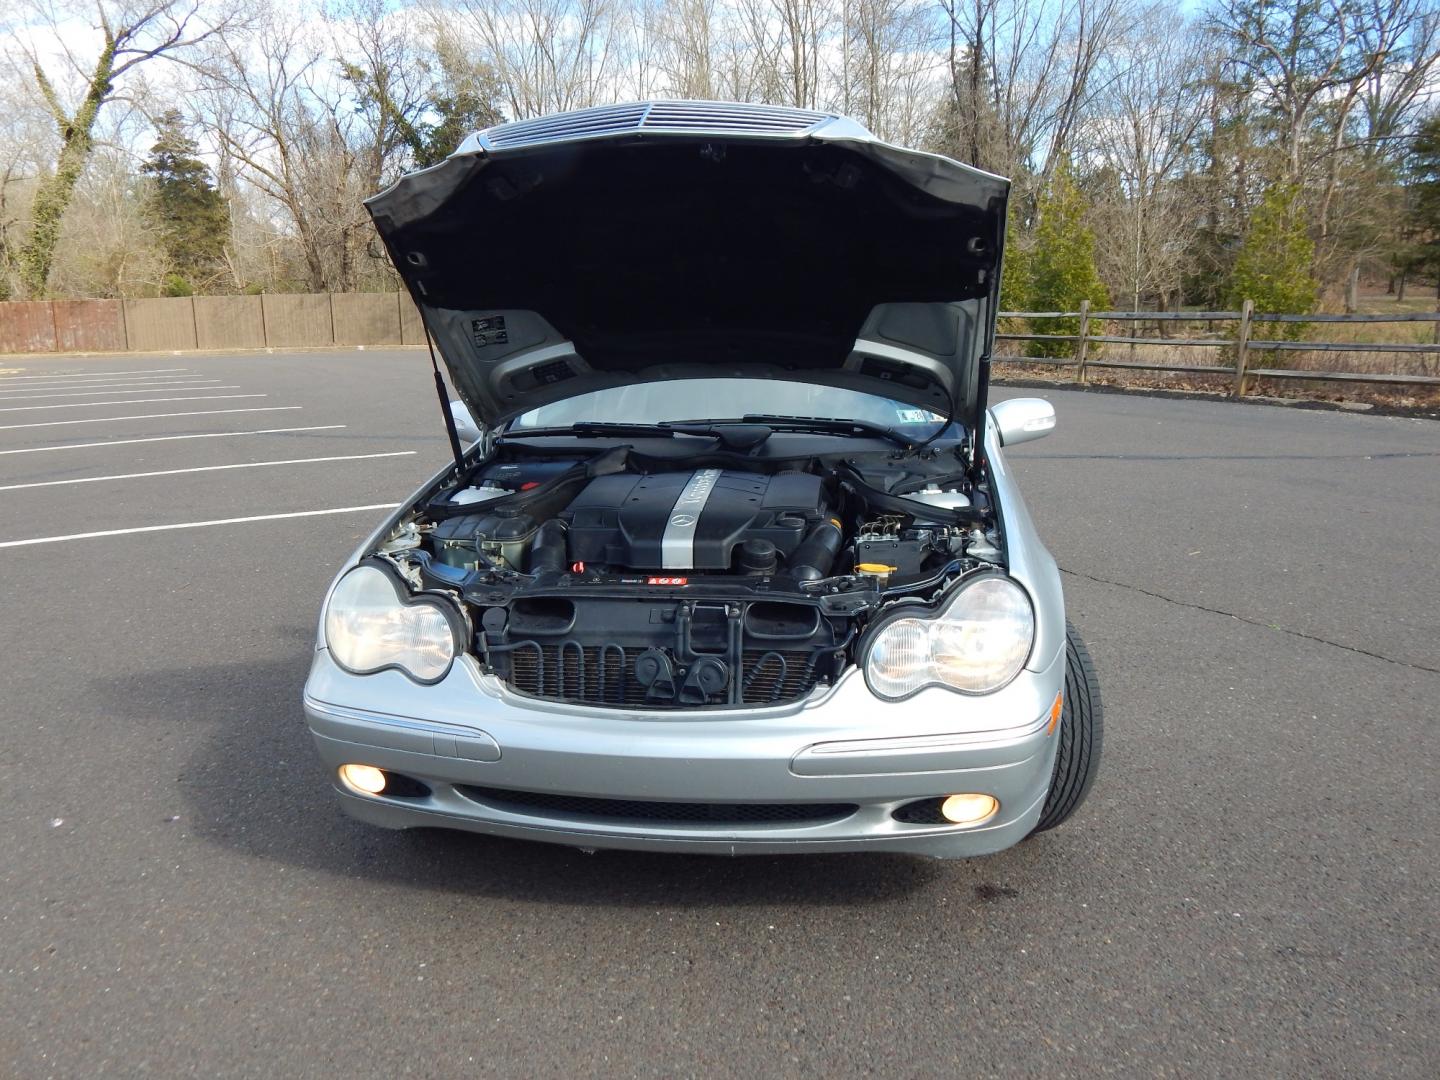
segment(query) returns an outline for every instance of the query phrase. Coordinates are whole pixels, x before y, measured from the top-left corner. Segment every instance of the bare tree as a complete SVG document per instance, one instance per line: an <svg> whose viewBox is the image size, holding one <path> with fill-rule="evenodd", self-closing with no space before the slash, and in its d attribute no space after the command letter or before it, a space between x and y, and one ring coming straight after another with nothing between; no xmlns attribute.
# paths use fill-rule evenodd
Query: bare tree
<svg viewBox="0 0 1440 1080"><path fill-rule="evenodd" d="M1440 70L1440 10L1429 0L1403 0L1397 3L1373 2L1367 17L1357 30L1362 52L1382 57L1363 77L1360 98L1362 128L1359 134L1362 149L1367 158L1397 158L1418 120L1417 114L1440 93L1434 78Z"/></svg>
<svg viewBox="0 0 1440 1080"><path fill-rule="evenodd" d="M674 0L657 6L658 63L664 79L663 92L680 98L693 99L709 99L720 93L715 67L719 51L716 0Z"/></svg>
<svg viewBox="0 0 1440 1080"><path fill-rule="evenodd" d="M769 0L779 29L780 80L785 87L784 103L803 108L815 108L819 102L821 90L821 57L825 42L834 22L834 15L824 0Z"/></svg>
<svg viewBox="0 0 1440 1080"><path fill-rule="evenodd" d="M1162 301L1177 292L1188 259L1187 228L1197 210L1194 188L1183 181L1192 164L1194 140L1208 110L1203 64L1204 51L1201 37L1168 2L1145 10L1124 42L1108 53L1097 66L1096 77L1103 86L1078 134L1083 158L1098 165L1102 182L1093 206L1098 252L1105 278L1136 310L1153 295Z"/></svg>
<svg viewBox="0 0 1440 1080"><path fill-rule="evenodd" d="M431 17L438 22L458 17L507 91L509 115L517 119L578 108L606 100L617 74L616 33L612 16L612 0L454 0L431 9Z"/></svg>
<svg viewBox="0 0 1440 1080"><path fill-rule="evenodd" d="M309 287L316 291L353 291L376 269L364 257L373 232L362 201L404 170L421 140L419 127L432 99L433 73L420 62L413 40L378 0L354 0L311 27L298 26L275 9L257 13L263 49L248 34L220 34L202 69L205 115L227 168L268 197L288 219L301 253Z"/></svg>
<svg viewBox="0 0 1440 1080"><path fill-rule="evenodd" d="M354 291L360 281L360 259L374 233L362 199L397 178L423 145L421 129L434 97L434 73L419 55L416 41L383 0L341 0L328 12L332 44L345 83L343 96L332 93L323 97L329 117L327 131L335 190L359 196L321 206L335 217L330 223L336 235L337 285L343 291Z"/></svg>
<svg viewBox="0 0 1440 1080"><path fill-rule="evenodd" d="M913 0L849 0L844 11L842 65L840 76L840 110L858 118L881 137L903 142L915 142L937 87L935 78L943 68L933 49L936 32L933 6Z"/></svg>
<svg viewBox="0 0 1440 1080"><path fill-rule="evenodd" d="M257 18L257 28L266 43L263 51L254 49L249 35L220 35L205 62L202 105L226 166L273 201L289 217L302 252L309 288L325 292L332 284L324 252L323 219L308 198L309 155L324 126L311 91L312 80L324 57L321 48L300 28L268 11Z"/></svg>
<svg viewBox="0 0 1440 1080"><path fill-rule="evenodd" d="M941 0L950 25L951 109L954 117L947 134L959 144L953 148L983 167L1023 180L1026 175L1034 176L1038 188L1068 151L1071 137L1089 104L1097 65L1119 38L1131 19L1130 0L1019 0L1001 6L997 0Z"/></svg>
<svg viewBox="0 0 1440 1080"><path fill-rule="evenodd" d="M1311 124L1337 93L1341 100L1337 109L1340 127L1364 81L1381 61L1381 55L1367 52L1358 31L1359 8L1336 0L1277 0L1261 4L1249 0L1221 0L1212 20L1219 34L1230 46L1230 62L1259 99L1262 107L1275 115L1286 164L1286 180L1293 184L1302 182Z"/></svg>
<svg viewBox="0 0 1440 1080"><path fill-rule="evenodd" d="M168 259L147 215L141 192L144 182L135 175L132 157L118 146L99 141L79 184L56 247L50 279L51 290L61 295L116 297L156 292L168 268Z"/></svg>
<svg viewBox="0 0 1440 1080"><path fill-rule="evenodd" d="M18 252L19 279L30 296L45 295L63 220L79 179L93 149L95 124L103 107L121 93L126 79L141 65L157 59L179 57L218 31L228 20L223 14L207 16L198 0L99 0L93 11L100 44L93 58L82 57L63 44L63 73L55 76L33 41L20 46L38 94L43 101L59 134L59 148L53 171L39 180L32 205L30 233ZM53 31L53 39L64 43L57 27L74 13L65 8L47 6L36 8L36 16ZM68 92L78 82L78 96Z"/></svg>

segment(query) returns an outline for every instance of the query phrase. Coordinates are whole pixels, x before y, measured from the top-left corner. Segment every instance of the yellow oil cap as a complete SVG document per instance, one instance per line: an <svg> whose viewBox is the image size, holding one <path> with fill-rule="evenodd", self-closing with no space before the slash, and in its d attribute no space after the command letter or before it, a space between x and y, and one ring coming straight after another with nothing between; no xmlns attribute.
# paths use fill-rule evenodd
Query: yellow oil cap
<svg viewBox="0 0 1440 1080"><path fill-rule="evenodd" d="M896 572L899 567L876 563L860 563L855 565L855 570L860 573L868 574L885 575Z"/></svg>

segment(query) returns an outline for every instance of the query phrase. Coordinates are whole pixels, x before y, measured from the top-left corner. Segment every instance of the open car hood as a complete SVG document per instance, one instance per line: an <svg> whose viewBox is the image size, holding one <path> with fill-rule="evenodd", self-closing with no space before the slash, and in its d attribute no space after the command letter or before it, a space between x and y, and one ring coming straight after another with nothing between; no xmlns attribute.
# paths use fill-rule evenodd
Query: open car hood
<svg viewBox="0 0 1440 1080"><path fill-rule="evenodd" d="M540 405L611 386L686 377L774 378L871 392L956 418L973 431L983 408L997 304L1008 181L945 158L884 144L854 122L823 112L711 102L655 102L603 107L493 127L470 137L446 162L405 177L366 204L449 369L454 388L478 420L490 427Z"/></svg>

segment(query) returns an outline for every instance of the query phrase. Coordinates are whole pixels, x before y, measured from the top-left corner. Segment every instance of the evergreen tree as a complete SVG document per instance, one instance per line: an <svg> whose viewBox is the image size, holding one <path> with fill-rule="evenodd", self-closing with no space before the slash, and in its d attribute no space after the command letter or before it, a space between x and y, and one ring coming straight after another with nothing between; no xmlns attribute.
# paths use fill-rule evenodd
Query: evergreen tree
<svg viewBox="0 0 1440 1080"><path fill-rule="evenodd" d="M1423 123L1412 143L1406 167L1407 208L1404 246L1397 260L1403 272L1435 275L1438 299L1440 299L1440 112Z"/></svg>
<svg viewBox="0 0 1440 1080"><path fill-rule="evenodd" d="M1031 309L1031 248L1021 230L1021 215L1017 207L1018 200L1012 195L1007 218L1006 238L1002 266L999 305L1001 311L1023 311ZM999 327L1001 333L1026 333L1026 319L1003 319Z"/></svg>
<svg viewBox="0 0 1440 1080"><path fill-rule="evenodd" d="M181 114L172 108L157 121L157 140L142 171L152 182L147 206L172 269L166 284L167 295L177 295L176 287L206 282L222 270L230 217L224 200L212 184L207 166L195 157L198 145L186 135Z"/></svg>
<svg viewBox="0 0 1440 1080"><path fill-rule="evenodd" d="M1025 268L1029 281L1029 305L1032 310L1077 310L1082 301L1089 300L1092 308L1105 309L1110 303L1108 291L1101 280L1096 266L1094 234L1085 222L1087 201L1072 179L1068 167L1062 164L1056 169L1039 202L1037 210L1038 221L1033 249L1028 255ZM1043 340L1029 343L1029 354L1035 356L1066 357L1073 355L1076 348L1072 342ZM1032 332L1075 334L1079 332L1079 318L1043 320L1043 325L1032 326Z"/></svg>
<svg viewBox="0 0 1440 1080"><path fill-rule="evenodd" d="M1247 299L1253 301L1256 313L1309 313L1317 305L1319 285L1310 272L1315 250L1309 234L1298 186L1280 184L1270 188L1254 212L1232 272L1228 293L1231 305L1237 309ZM1305 323L1258 323L1253 336L1281 336L1296 340L1304 333Z"/></svg>

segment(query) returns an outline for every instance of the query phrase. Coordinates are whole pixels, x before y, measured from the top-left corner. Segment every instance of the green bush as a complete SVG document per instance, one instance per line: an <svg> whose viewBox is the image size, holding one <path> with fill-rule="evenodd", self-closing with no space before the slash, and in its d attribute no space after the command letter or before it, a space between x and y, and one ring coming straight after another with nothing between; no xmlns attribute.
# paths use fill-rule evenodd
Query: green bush
<svg viewBox="0 0 1440 1080"><path fill-rule="evenodd" d="M167 297L186 297L194 295L194 290L190 283L178 273L170 273L165 276L160 288L160 295Z"/></svg>
<svg viewBox="0 0 1440 1080"><path fill-rule="evenodd" d="M1251 217L1243 243L1230 277L1228 296L1231 305L1238 309L1246 299L1253 301L1255 313L1274 314L1301 314L1313 311L1318 301L1319 285L1311 273L1315 247L1310 239L1298 185L1278 185L1269 189ZM1252 330L1253 337L1300 339L1309 325L1302 323L1255 323Z"/></svg>

